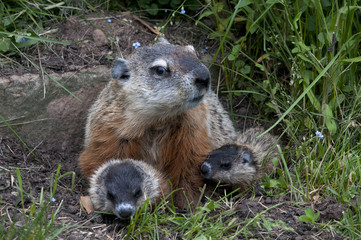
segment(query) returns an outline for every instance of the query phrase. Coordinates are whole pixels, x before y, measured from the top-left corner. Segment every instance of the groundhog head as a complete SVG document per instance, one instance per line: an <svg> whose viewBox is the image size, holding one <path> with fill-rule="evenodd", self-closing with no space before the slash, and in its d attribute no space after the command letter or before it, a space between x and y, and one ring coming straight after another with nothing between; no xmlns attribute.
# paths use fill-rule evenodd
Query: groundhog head
<svg viewBox="0 0 361 240"><path fill-rule="evenodd" d="M204 178L210 180L226 184L233 185L248 185L253 178L257 171L257 163L255 162L254 155L251 150L251 149L246 146L234 145L225 145L211 152L210 152L205 161L201 166L201 173Z"/></svg>
<svg viewBox="0 0 361 240"><path fill-rule="evenodd" d="M97 196L92 198L99 198L100 201L103 201L104 206L100 210L110 211L121 220L129 220L133 216L134 216L137 210L145 201L144 184L145 174L143 170L137 166L128 162L121 162L109 165L101 174L98 180Z"/></svg>
<svg viewBox="0 0 361 240"><path fill-rule="evenodd" d="M131 110L142 116L158 117L175 115L188 109L195 107L200 104L210 87L210 73L206 66L200 62L193 47L191 46L179 46L163 42L147 47L139 47L128 60L118 58L114 63L112 69L112 76L122 88L127 102Z"/></svg>

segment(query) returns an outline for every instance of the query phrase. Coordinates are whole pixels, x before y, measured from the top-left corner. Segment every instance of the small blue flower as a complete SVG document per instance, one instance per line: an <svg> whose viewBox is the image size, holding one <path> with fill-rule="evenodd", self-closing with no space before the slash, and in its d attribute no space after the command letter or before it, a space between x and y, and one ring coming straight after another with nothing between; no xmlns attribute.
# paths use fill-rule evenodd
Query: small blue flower
<svg viewBox="0 0 361 240"><path fill-rule="evenodd" d="M167 9L165 9L165 13L167 13Z"/></svg>
<svg viewBox="0 0 361 240"><path fill-rule="evenodd" d="M180 12L180 14L185 14L186 12L183 8Z"/></svg>
<svg viewBox="0 0 361 240"><path fill-rule="evenodd" d="M56 200L53 196L51 199L52 202L55 202Z"/></svg>
<svg viewBox="0 0 361 240"><path fill-rule="evenodd" d="M178 21L174 23L176 24L174 25L179 26L180 23Z"/></svg>
<svg viewBox="0 0 361 240"><path fill-rule="evenodd" d="M131 45L136 49L142 45L138 42L136 42Z"/></svg>
<svg viewBox="0 0 361 240"><path fill-rule="evenodd" d="M107 22L111 23L113 21L110 19L111 18L107 19Z"/></svg>
<svg viewBox="0 0 361 240"><path fill-rule="evenodd" d="M23 36L20 41L22 43L26 41L26 40Z"/></svg>
<svg viewBox="0 0 361 240"><path fill-rule="evenodd" d="M209 47L205 47L205 50L208 50Z"/></svg>
<svg viewBox="0 0 361 240"><path fill-rule="evenodd" d="M205 53L202 49L201 53L204 54Z"/></svg>
<svg viewBox="0 0 361 240"><path fill-rule="evenodd" d="M288 98L287 101L290 103L292 103L292 99Z"/></svg>
<svg viewBox="0 0 361 240"><path fill-rule="evenodd" d="M317 131L316 132L316 137L320 138L321 139L325 138L324 137L321 132Z"/></svg>
<svg viewBox="0 0 361 240"><path fill-rule="evenodd" d="M204 43L207 43L207 40L204 40Z"/></svg>

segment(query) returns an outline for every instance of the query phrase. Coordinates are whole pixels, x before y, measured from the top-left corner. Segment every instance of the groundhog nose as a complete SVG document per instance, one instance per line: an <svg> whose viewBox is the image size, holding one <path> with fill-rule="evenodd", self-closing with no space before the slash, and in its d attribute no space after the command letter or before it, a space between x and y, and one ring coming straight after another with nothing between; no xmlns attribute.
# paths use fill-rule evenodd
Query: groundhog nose
<svg viewBox="0 0 361 240"><path fill-rule="evenodd" d="M196 78L195 83L196 87L200 90L209 88L208 87L210 82L210 78L208 77L204 78Z"/></svg>
<svg viewBox="0 0 361 240"><path fill-rule="evenodd" d="M207 68L205 67L203 68L197 69L195 76L195 82L194 82L196 86L199 90L207 89L209 87L210 83L210 74Z"/></svg>
<svg viewBox="0 0 361 240"><path fill-rule="evenodd" d="M202 164L201 167L201 175L205 178L207 179L211 177L211 169L210 165L206 162Z"/></svg>
<svg viewBox="0 0 361 240"><path fill-rule="evenodd" d="M116 208L116 215L119 219L126 220L130 219L134 215L136 211L134 206L130 204L123 204L125 203L118 205Z"/></svg>

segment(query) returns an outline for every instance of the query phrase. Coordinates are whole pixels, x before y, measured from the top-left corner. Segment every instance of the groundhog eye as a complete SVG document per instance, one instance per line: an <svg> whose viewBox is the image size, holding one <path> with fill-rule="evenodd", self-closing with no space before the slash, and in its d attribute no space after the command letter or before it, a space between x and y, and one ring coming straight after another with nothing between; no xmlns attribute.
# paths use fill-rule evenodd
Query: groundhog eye
<svg viewBox="0 0 361 240"><path fill-rule="evenodd" d="M115 199L115 197L112 193L108 192L107 194L107 198L111 201Z"/></svg>
<svg viewBox="0 0 361 240"><path fill-rule="evenodd" d="M226 163L221 163L220 168L221 166L221 169L225 170L229 170L231 167L231 163L229 162L224 162Z"/></svg>
<svg viewBox="0 0 361 240"><path fill-rule="evenodd" d="M156 75L161 76L166 76L170 73L169 72L166 68L159 66L155 67L154 66L153 70Z"/></svg>
<svg viewBox="0 0 361 240"><path fill-rule="evenodd" d="M134 197L137 198L138 198L142 195L142 191L140 189L138 190L134 193Z"/></svg>

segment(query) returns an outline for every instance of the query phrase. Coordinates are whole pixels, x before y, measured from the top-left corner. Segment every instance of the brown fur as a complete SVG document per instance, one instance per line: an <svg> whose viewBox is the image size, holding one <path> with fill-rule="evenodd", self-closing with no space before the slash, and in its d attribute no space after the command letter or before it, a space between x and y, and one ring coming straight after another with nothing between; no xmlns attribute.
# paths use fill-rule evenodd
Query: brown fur
<svg viewBox="0 0 361 240"><path fill-rule="evenodd" d="M79 165L85 176L90 177L100 165L112 158L120 159L129 158L146 161L160 171L171 181L173 189L183 188L175 193L174 200L176 206L183 208L188 206L184 196L185 192L189 201L195 203L199 194L198 190L203 184L203 179L200 174L199 169L207 154L213 149L231 141L235 141L235 133L231 122L222 107L217 97L212 91L200 90L194 83L194 74L203 74L209 73L205 66L198 61L192 47L182 47L169 44L145 48L133 55L127 63L129 67L130 78L122 77L112 80L105 88L89 111L86 130L85 148L79 159ZM171 79L150 79L149 73L152 69L151 65L159 62L167 62L171 72ZM189 97L203 95L202 101L195 105L189 105ZM115 70L113 76L123 72ZM154 54L158 56L153 59Z"/></svg>

